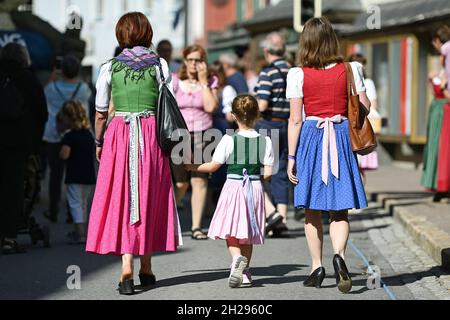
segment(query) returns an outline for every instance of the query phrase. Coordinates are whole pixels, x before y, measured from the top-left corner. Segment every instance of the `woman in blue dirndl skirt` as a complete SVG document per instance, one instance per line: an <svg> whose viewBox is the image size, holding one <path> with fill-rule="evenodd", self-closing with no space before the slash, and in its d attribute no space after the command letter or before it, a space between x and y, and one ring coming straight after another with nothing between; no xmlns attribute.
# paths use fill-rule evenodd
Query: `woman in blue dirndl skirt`
<svg viewBox="0 0 450 320"><path fill-rule="evenodd" d="M350 139L348 115L348 95L347 68L354 74L356 88L361 102L368 110L371 106L366 94L361 63L353 62L346 66L339 54L339 46L336 34L327 18L313 18L306 23L300 46L300 68L292 68L287 79L287 96L291 104L291 115L289 127L289 155L288 176L295 185L294 200L296 208L306 208L305 232L312 260L312 274L303 284L308 287L320 287L325 277L325 270L322 263L323 233L321 212L329 212L331 217L330 234L335 255L333 261L338 289L345 294L351 290L352 282L344 260L349 234L348 210L367 208L367 202L356 156L353 152ZM303 106L306 118L303 123Z"/></svg>

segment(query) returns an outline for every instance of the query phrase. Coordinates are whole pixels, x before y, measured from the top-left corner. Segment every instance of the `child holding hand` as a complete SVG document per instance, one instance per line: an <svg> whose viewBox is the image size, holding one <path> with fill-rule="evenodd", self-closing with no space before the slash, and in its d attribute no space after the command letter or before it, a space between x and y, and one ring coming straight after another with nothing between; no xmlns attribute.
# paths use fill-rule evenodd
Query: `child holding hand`
<svg viewBox="0 0 450 320"><path fill-rule="evenodd" d="M252 257L253 245L260 245L264 244L265 228L265 219L264 194L262 180L268 180L272 174L272 167L274 163L274 158L272 148L272 141L267 137L262 136L255 131L255 124L259 114L258 103L254 97L247 95L236 97L232 106L232 115L240 129L233 136L227 135L221 140L214 154L212 162L201 165L186 165L187 170L205 173L213 173L220 169L222 165L228 164L227 180L224 186L207 236L215 240L226 240L232 259L231 271L228 283L231 288L237 288L243 286L251 286L252 282L249 265Z"/></svg>

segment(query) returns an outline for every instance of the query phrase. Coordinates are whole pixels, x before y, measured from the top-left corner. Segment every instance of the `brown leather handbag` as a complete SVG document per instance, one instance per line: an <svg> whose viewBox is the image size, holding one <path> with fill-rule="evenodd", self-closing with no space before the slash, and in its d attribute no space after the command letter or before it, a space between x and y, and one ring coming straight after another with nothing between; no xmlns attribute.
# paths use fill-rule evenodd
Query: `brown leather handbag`
<svg viewBox="0 0 450 320"><path fill-rule="evenodd" d="M350 135L353 152L362 155L367 155L373 152L377 147L377 142L375 134L370 122L367 117L368 113L367 109L360 103L359 96L357 93L354 77L351 65L348 63L344 63L347 71L348 110L348 115L350 131Z"/></svg>

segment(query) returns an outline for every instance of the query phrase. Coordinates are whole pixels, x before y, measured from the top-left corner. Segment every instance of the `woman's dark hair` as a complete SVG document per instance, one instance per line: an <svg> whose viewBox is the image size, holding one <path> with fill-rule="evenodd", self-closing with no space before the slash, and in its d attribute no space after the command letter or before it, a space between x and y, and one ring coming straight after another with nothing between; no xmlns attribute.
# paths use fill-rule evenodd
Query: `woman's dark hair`
<svg viewBox="0 0 450 320"><path fill-rule="evenodd" d="M13 62L19 65L24 68L28 68L31 64L31 62L27 48L20 44L16 43L9 43L1 49L0 54L0 58L2 61L9 62Z"/></svg>
<svg viewBox="0 0 450 320"><path fill-rule="evenodd" d="M122 49L130 49L134 47L139 46L150 48L152 44L153 36L153 30L149 20L143 13L137 12L130 12L121 17L118 22L116 26L116 37Z"/></svg>
<svg viewBox="0 0 450 320"><path fill-rule="evenodd" d="M223 66L220 62L221 61L216 61L210 66L210 70L211 74L217 77L219 82L219 88L224 88L226 85L226 77L225 72Z"/></svg>
<svg viewBox="0 0 450 320"><path fill-rule="evenodd" d="M348 57L347 61L350 62L358 62L362 64L364 68L363 69L363 75L366 80L367 76L366 72L365 67L367 63L367 60L365 56L360 53L355 53L357 54L352 54L352 55Z"/></svg>
<svg viewBox="0 0 450 320"><path fill-rule="evenodd" d="M329 20L325 17L321 17L319 18L312 18L306 22L300 41L299 62L301 67L309 67L319 69L324 68L333 63L342 63L344 60L340 53L340 47L338 38Z"/></svg>
<svg viewBox="0 0 450 320"><path fill-rule="evenodd" d="M64 57L61 63L61 69L63 76L67 78L68 79L73 79L77 77L79 75L81 66L80 62L77 57L76 57L72 55L69 55Z"/></svg>
<svg viewBox="0 0 450 320"><path fill-rule="evenodd" d="M238 121L245 125L249 127L253 127L253 126L259 117L260 116L258 104L257 100L251 95L240 95L233 100L232 107L232 112L235 116Z"/></svg>
<svg viewBox="0 0 450 320"><path fill-rule="evenodd" d="M450 41L450 27L446 25L443 25L435 31L434 31L432 36L434 40L435 39L439 39L442 44L444 44L449 41Z"/></svg>

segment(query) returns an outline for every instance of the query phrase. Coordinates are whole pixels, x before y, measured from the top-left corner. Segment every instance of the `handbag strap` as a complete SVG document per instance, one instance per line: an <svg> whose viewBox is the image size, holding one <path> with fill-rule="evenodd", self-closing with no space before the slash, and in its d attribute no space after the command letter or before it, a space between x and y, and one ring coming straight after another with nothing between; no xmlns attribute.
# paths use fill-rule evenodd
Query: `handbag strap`
<svg viewBox="0 0 450 320"><path fill-rule="evenodd" d="M160 77L161 81L163 85L166 85L166 81L162 67L161 61L161 57L159 55L158 58L158 62L157 64L159 69Z"/></svg>
<svg viewBox="0 0 450 320"><path fill-rule="evenodd" d="M350 63L346 62L345 61L345 65L347 73L347 88L348 96L349 98L354 95L357 95L357 93L354 76L352 68Z"/></svg>

